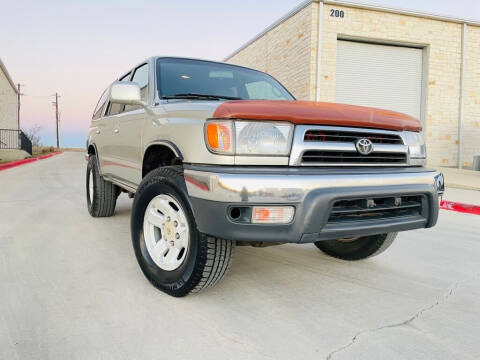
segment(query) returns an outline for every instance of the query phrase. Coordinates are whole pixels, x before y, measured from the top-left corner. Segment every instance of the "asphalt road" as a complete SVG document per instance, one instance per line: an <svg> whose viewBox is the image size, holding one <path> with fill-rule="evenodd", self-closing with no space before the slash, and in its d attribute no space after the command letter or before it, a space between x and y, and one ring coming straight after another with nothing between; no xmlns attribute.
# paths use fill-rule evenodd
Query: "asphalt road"
<svg viewBox="0 0 480 360"><path fill-rule="evenodd" d="M180 299L170 297L154 289L145 279L136 263L129 236L129 220L132 201L124 195L120 196L115 217L94 220L87 213L84 186L85 162L81 153L66 153L59 156L0 172L0 359L327 359L479 359L480 355L480 216L443 211L436 228L402 233L387 252L375 258L353 263L328 258L311 245L286 245L261 249L246 247L238 248L231 272L220 286L203 293ZM480 192L449 190L446 196L475 203L480 204Z"/></svg>

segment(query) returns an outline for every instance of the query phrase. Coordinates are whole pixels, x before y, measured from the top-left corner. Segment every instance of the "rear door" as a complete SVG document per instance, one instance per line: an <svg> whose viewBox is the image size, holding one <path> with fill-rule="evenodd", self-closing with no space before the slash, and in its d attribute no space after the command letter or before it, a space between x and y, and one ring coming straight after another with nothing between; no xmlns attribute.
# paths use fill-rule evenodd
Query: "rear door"
<svg viewBox="0 0 480 360"><path fill-rule="evenodd" d="M106 108L108 105L108 99L110 88L107 88L103 93L94 111L92 120L93 140L97 150L97 156L100 166L102 174L106 174L109 170L108 166L104 166L104 165L108 158L107 151L108 153L108 137L112 129L112 124L110 120L105 117Z"/></svg>
<svg viewBox="0 0 480 360"><path fill-rule="evenodd" d="M146 116L145 111L141 106L125 105L122 113L117 116L115 120L115 135L116 133L115 151L118 156L119 164L118 173L122 180L132 185L138 185L142 178L142 131ZM137 83L140 87L142 100L148 103L149 69L149 64L145 63L134 69L131 81Z"/></svg>

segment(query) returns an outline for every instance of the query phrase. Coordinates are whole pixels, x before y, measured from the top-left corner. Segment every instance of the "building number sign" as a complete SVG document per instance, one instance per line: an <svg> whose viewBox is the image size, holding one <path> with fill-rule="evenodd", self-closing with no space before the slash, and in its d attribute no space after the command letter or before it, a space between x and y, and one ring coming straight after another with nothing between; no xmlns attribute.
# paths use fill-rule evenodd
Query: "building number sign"
<svg viewBox="0 0 480 360"><path fill-rule="evenodd" d="M331 9L330 12L330 17L340 18L344 18L344 12L343 10Z"/></svg>

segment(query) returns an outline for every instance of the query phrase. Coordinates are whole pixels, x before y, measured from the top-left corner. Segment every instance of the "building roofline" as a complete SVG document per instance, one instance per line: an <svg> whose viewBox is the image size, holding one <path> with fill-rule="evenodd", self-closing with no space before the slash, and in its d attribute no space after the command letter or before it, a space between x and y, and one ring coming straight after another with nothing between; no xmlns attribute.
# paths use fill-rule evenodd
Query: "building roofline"
<svg viewBox="0 0 480 360"><path fill-rule="evenodd" d="M223 59L224 62L231 58L244 49L273 29L293 16L308 6L316 0L306 0L274 22L239 48L233 52Z"/></svg>
<svg viewBox="0 0 480 360"><path fill-rule="evenodd" d="M476 26L480 26L480 21L472 19L464 18L459 18L433 13L419 11L402 8L393 8L385 6L368 3L358 3L349 1L337 0L324 0L323 4L344 6L348 7L385 12L403 15L419 17L435 20L458 23ZM317 0L311 0L314 2L322 2Z"/></svg>
<svg viewBox="0 0 480 360"><path fill-rule="evenodd" d="M10 84L16 93L18 94L18 90L10 75L3 62L0 57L0 69L2 70Z"/></svg>
<svg viewBox="0 0 480 360"><path fill-rule="evenodd" d="M223 59L223 61L227 61L234 56L270 31L296 14L308 6L312 3L318 3L322 2L328 5L335 5L370 10L397 14L425 18L434 20L443 21L476 26L480 26L480 22L472 19L465 19L446 16L438 14L424 12L398 8L394 8L368 3L358 3L349 1L337 0L306 0L277 20L236 50Z"/></svg>

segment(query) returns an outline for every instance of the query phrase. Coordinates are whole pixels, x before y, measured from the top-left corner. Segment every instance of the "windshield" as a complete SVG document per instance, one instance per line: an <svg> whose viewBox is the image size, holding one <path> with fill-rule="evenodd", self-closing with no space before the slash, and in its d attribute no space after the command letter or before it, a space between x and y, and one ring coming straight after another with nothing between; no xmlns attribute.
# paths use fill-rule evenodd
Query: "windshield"
<svg viewBox="0 0 480 360"><path fill-rule="evenodd" d="M159 98L167 99L178 98L189 98L210 100L221 99L273 100L294 100L293 96L277 81L273 77L261 72L237 66L200 60L169 58L159 58L157 62L157 78Z"/></svg>

